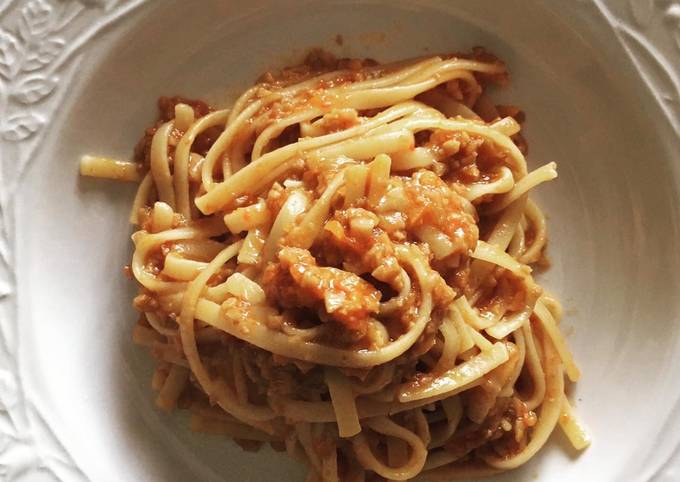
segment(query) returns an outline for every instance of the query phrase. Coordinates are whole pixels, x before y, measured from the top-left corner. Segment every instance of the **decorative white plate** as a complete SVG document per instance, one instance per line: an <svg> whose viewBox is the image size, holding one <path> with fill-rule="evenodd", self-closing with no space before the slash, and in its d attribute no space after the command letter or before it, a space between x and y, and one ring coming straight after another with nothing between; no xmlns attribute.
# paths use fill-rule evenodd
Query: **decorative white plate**
<svg viewBox="0 0 680 482"><path fill-rule="evenodd" d="M667 0L551 1L324 1L224 0L151 2L106 0L0 0L0 475L3 480L185 481L190 480L301 480L303 472L283 455L267 450L257 454L245 453L226 439L189 433L185 417L157 412L149 385L151 363L146 353L129 342L135 314L129 306L134 286L120 272L130 253L128 213L133 187L78 178L77 162L84 152L126 157L154 115L157 96L177 93L223 101L252 82L263 70L297 61L306 48L321 45L342 55L374 57L383 60L484 45L509 63L513 85L500 95L527 110L531 162L556 160L561 174L558 181L540 189L540 200L548 212L553 266L542 282L563 298L568 312L564 325L584 375L571 394L577 408L593 432L593 446L580 456L570 451L558 432L538 457L521 470L495 480L668 482L680 480L680 269L680 2ZM337 33L345 37L342 47L333 42Z"/></svg>

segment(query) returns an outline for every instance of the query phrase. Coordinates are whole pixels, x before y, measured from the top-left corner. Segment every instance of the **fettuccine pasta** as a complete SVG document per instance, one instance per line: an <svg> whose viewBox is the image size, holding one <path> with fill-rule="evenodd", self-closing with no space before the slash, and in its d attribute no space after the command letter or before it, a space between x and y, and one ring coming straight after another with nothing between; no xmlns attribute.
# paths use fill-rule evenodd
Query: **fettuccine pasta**
<svg viewBox="0 0 680 482"><path fill-rule="evenodd" d="M588 446L589 438L565 395L565 374L572 383L581 376L560 330L561 306L534 279L534 268L545 263L546 221L528 192L558 175L553 162L530 171L524 158L528 147L520 131L524 115L517 107L493 105L485 90L508 82L505 64L479 48L470 54L437 56L382 65L366 60L337 60L324 52L313 52L305 64L265 75L228 109L214 110L201 101L162 97L160 121L141 139L132 162L89 156L82 159L81 174L141 183L132 210L134 252L129 271L141 287L133 303L141 314L133 332L134 342L147 347L158 363L152 382L161 410L190 409L193 429L227 435L249 450L267 443L309 466L308 481L410 480L420 474L433 479L485 475L516 468L534 456L558 424L578 450Z"/></svg>

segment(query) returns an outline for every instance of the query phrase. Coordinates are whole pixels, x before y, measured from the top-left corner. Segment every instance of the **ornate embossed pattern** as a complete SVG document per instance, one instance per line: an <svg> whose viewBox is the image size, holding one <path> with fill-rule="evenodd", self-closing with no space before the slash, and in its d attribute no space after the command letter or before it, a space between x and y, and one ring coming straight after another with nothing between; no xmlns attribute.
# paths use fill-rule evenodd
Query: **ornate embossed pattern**
<svg viewBox="0 0 680 482"><path fill-rule="evenodd" d="M609 20L642 76L651 88L676 132L680 134L680 51L680 0L648 0L608 1L596 0L596 4Z"/></svg>
<svg viewBox="0 0 680 482"><path fill-rule="evenodd" d="M83 57L82 46L110 24L141 4L143 0L0 0L0 478L4 481L23 480L39 473L55 480L87 480L85 474L79 469L35 405L24 393L18 359L15 295L13 291L15 280L13 253L14 229L13 195L50 121L61 102Z"/></svg>

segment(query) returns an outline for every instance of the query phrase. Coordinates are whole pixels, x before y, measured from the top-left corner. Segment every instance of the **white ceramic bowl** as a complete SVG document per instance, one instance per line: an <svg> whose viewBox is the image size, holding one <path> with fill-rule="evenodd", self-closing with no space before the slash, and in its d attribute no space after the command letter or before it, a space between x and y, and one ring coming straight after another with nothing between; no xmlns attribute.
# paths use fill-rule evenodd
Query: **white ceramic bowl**
<svg viewBox="0 0 680 482"><path fill-rule="evenodd" d="M218 437L191 434L185 416L163 414L154 409L149 356L129 340L136 313L129 307L135 286L121 275L131 251L127 218L134 187L77 177L77 161L84 152L126 158L145 127L154 119L157 96L177 93L225 102L267 69L296 62L309 47L321 46L344 56L366 56L384 60L484 46L508 62L513 83L496 97L526 110L530 165L556 160L559 180L538 189L538 199L549 215L551 268L541 281L564 301L567 315L563 325L584 377L570 392L577 409L592 431L593 445L581 456L571 451L558 429L543 451L523 469L493 480L584 481L678 481L679 398L680 390L680 296L679 216L680 179L677 51L671 41L680 7L673 2L619 1L444 1L280 2L272 0L183 2L35 0L4 3L0 38L0 127L2 166L0 181L5 243L0 245L5 258L0 285L17 290L2 299L2 340L0 382L0 429L7 443L0 444L0 461L9 475L54 474L64 480L129 481L302 480L303 469L269 449L253 455ZM3 73L4 52L24 61ZM342 33L343 46L333 42Z"/></svg>

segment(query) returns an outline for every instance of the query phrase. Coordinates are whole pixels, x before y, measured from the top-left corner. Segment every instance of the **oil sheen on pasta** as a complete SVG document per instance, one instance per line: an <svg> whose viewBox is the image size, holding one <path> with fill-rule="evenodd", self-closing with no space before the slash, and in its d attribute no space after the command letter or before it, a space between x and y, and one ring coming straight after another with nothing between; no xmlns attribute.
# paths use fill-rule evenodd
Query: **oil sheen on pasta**
<svg viewBox="0 0 680 482"><path fill-rule="evenodd" d="M264 75L228 109L214 110L201 101L161 97L159 122L144 133L131 162L87 156L81 161L82 174L141 182L132 211L134 254L129 270L141 287L133 305L141 312L133 333L135 343L146 346L158 363L152 382L160 409L190 409L193 429L227 435L249 451L266 444L309 466L308 481L408 480L422 473L431 479L484 475L521 466L542 447L557 424L579 450L590 442L564 395L565 377L574 382L580 376L560 331L561 305L535 282L531 268L545 263L546 225L542 212L527 194L533 187L558 176L553 162L528 173L526 161L527 145L520 133L524 115L517 107L492 104L485 90L508 83L505 64L479 48L470 53L413 59L385 65L366 60L339 59L316 50L301 65Z"/></svg>

